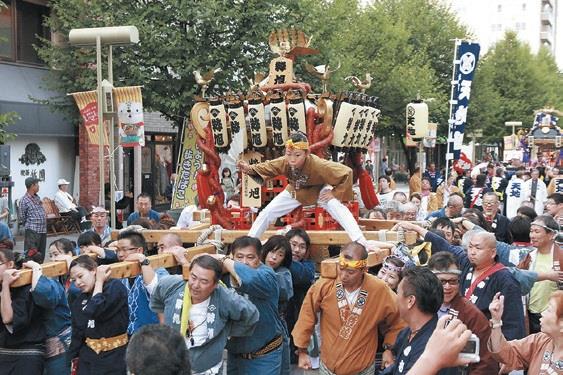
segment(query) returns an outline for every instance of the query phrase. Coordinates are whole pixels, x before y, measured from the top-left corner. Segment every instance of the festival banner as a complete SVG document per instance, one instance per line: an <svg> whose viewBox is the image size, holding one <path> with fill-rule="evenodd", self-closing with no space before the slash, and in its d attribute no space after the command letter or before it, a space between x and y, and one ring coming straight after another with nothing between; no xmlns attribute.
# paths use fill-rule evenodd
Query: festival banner
<svg viewBox="0 0 563 375"><path fill-rule="evenodd" d="M118 113L120 144L123 147L145 146L144 127L144 119L142 99L141 86L132 86L130 87L121 87L112 89Z"/></svg>
<svg viewBox="0 0 563 375"><path fill-rule="evenodd" d="M183 131L183 141L178 156L178 160L176 173L177 175L174 186L171 205L171 209L182 209L187 206L196 204L195 200L197 196L197 186L196 179L197 171L201 169L203 158L203 153L196 147L197 132L191 123L185 123Z"/></svg>
<svg viewBox="0 0 563 375"><path fill-rule="evenodd" d="M98 119L97 96L97 91L87 91L83 92L71 93L77 105L88 135L89 143L95 145L100 145L100 140L98 130ZM109 140L107 130L106 131L103 139L104 145L109 145Z"/></svg>
<svg viewBox="0 0 563 375"><path fill-rule="evenodd" d="M448 121L449 127L447 160L458 160L460 156L464 133L471 90L471 85L478 62L480 49L480 44L464 41L456 40L456 52L454 62L454 71L452 81L452 94L450 102L450 117Z"/></svg>

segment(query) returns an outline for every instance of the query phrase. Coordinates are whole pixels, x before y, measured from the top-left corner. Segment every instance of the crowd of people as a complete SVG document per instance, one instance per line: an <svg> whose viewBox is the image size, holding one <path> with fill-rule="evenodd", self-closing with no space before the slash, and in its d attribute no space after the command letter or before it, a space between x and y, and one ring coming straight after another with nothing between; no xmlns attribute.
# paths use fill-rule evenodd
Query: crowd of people
<svg viewBox="0 0 563 375"><path fill-rule="evenodd" d="M111 241L107 210L99 206L86 213L93 226L79 235L77 243L62 238L48 245L48 259L67 262L69 273L56 278L43 276L41 264L46 256L44 219L38 205L38 181L26 181L27 192L20 204L24 217L26 245L22 259L8 246L0 246L0 374L223 374L289 374L293 364L305 370L318 369L320 374L493 374L525 369L531 374L563 374L563 308L560 225L563 215L563 177L555 170L546 182L539 171L516 170L512 177L492 164L482 173L443 179L432 164L418 184L414 174L409 195L393 190L389 175L378 179L381 206L366 213L367 217L397 221L395 229L417 233L418 241L412 246L367 241L355 220L353 224L339 200L352 194L351 171L310 155L306 138L299 134L288 142L285 157L257 165L239 164L241 172L264 179L287 172L291 185L261 212L248 236L239 237L223 251L198 256L188 261L185 255L187 246L172 229L154 244L147 243L141 228L169 228L177 224L170 218L151 209L151 197L141 193L136 200L136 208L116 241ZM270 222L299 205L319 200L342 225L352 240L338 249L336 276L318 278L309 235L304 229L289 228L263 242L258 239ZM124 261L138 263L141 274L130 278L112 278L111 264ZM149 255L171 253L179 266L167 269L152 267ZM390 254L378 265L370 268L369 255L379 246L389 247ZM32 270L31 284L13 287L22 268ZM187 280L181 275L184 266L190 270Z"/></svg>

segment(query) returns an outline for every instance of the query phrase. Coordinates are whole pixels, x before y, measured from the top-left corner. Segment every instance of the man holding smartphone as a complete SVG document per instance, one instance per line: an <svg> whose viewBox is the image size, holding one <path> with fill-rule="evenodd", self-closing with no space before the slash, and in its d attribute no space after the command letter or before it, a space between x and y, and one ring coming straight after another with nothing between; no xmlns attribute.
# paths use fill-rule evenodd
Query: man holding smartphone
<svg viewBox="0 0 563 375"><path fill-rule="evenodd" d="M493 359L487 348L486 344L491 332L491 328L489 322L485 316L477 307L467 300L462 297L459 292L459 277L461 273L457 266L455 257L451 254L447 252L438 252L431 257L428 263L428 267L438 278L442 285L444 296L443 302L438 312L439 317L449 314L450 311L455 310L458 314L457 318L466 325L468 329L480 339L479 352L480 362L469 365L469 371L472 375L476 375L480 374L485 375L498 373L499 369L498 363ZM458 368L449 368L445 371L448 375L459 374Z"/></svg>

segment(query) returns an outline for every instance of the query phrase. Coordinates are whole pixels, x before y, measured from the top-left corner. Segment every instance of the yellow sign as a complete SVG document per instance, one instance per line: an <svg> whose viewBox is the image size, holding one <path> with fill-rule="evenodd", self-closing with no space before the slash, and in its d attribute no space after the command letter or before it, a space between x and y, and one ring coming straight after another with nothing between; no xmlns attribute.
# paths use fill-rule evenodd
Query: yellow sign
<svg viewBox="0 0 563 375"><path fill-rule="evenodd" d="M196 176L202 165L203 155L196 145L197 132L191 123L187 123L183 131L183 142L179 153L177 167L177 175L172 196L171 209L182 209L187 206L195 203L195 199L197 196L197 189Z"/></svg>
<svg viewBox="0 0 563 375"><path fill-rule="evenodd" d="M289 83L293 83L293 60L281 56L271 60L269 70L269 76L268 85L283 84Z"/></svg>

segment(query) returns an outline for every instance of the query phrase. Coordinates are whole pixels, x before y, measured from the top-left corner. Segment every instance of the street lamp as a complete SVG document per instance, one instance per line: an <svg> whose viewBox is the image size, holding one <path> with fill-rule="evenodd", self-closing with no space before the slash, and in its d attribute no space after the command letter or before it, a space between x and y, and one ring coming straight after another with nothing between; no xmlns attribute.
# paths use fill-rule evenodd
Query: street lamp
<svg viewBox="0 0 563 375"><path fill-rule="evenodd" d="M103 104L102 65L102 45L109 45L108 54L108 81L111 86L113 82L112 55L112 46L121 46L135 44L139 42L139 36L138 29L134 26L118 26L114 27L85 28L77 29L72 29L69 33L69 41L71 45L81 47L96 46L97 95L98 122L99 142L99 160L100 184L99 205L105 208L104 193L104 166L103 153L104 127L103 123L104 111ZM115 189L113 181L115 169L113 156L114 142L114 136L113 115L110 121L110 137L109 135L110 149L109 157L110 165L110 197L111 227L115 228L116 219L115 216Z"/></svg>

